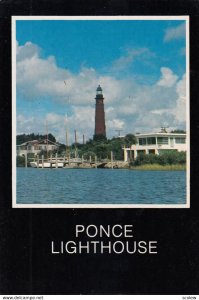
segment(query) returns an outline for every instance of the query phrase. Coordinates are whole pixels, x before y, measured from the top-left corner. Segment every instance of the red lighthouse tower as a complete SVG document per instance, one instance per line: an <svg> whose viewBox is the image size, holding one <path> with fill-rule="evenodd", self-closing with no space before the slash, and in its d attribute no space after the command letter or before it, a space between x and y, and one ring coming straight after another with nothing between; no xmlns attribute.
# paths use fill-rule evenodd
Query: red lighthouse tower
<svg viewBox="0 0 199 300"><path fill-rule="evenodd" d="M95 128L94 139L102 138L106 138L106 132L105 119L104 104L104 100L102 92L102 89L100 85L99 85L96 90L96 96L95 101L96 99L95 112Z"/></svg>

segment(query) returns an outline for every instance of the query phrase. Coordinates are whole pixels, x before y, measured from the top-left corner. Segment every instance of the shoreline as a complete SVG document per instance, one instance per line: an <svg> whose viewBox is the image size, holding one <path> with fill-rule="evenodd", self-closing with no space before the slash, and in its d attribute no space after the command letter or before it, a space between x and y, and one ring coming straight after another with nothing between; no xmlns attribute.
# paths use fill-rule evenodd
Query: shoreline
<svg viewBox="0 0 199 300"><path fill-rule="evenodd" d="M186 171L186 165L184 164L167 165L151 164L146 164L138 166L130 166L129 164L125 163L120 163L116 164L112 167L110 163L106 164L108 165L98 169L122 169L143 171ZM62 168L64 169L97 169L94 165L86 164L81 164L78 166L66 166ZM46 168L49 169L57 169L55 168ZM17 166L20 167L25 168L22 166ZM29 167L27 168L32 168L30 167Z"/></svg>
<svg viewBox="0 0 199 300"><path fill-rule="evenodd" d="M131 166L128 168L132 170L149 171L186 171L186 165L184 164L167 165L151 164L143 164L145 165L135 166Z"/></svg>

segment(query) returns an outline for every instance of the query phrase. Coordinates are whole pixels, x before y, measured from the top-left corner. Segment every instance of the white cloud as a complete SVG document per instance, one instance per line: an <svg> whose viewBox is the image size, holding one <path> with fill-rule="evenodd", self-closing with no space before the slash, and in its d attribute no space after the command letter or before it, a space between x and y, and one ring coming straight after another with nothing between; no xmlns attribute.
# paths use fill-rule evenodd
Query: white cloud
<svg viewBox="0 0 199 300"><path fill-rule="evenodd" d="M152 110L151 113L158 115L162 115L166 113L170 113L171 111L171 109L158 109L156 110Z"/></svg>
<svg viewBox="0 0 199 300"><path fill-rule="evenodd" d="M164 39L165 42L168 42L172 40L180 39L185 38L185 23L183 23L177 26L178 27L173 27L166 29Z"/></svg>
<svg viewBox="0 0 199 300"><path fill-rule="evenodd" d="M19 114L16 119L17 119L17 134L30 133L36 133L41 132L41 128L45 125L40 123L42 123L41 118L36 119L35 117L26 117L25 115L21 114Z"/></svg>
<svg viewBox="0 0 199 300"><path fill-rule="evenodd" d="M38 46L39 45L34 44L30 42L26 42L24 46L19 46L17 41L16 45L16 49L17 61L20 62L18 61L29 59L33 57L38 57L41 50Z"/></svg>
<svg viewBox="0 0 199 300"><path fill-rule="evenodd" d="M35 100L39 97L46 97L46 96L62 98L66 95L66 91L64 81L69 75L68 71L61 69L57 67L55 59L52 56L45 60L39 57L39 53L36 46L30 43L26 43L25 45L20 47L20 59L17 63L17 89L19 94L30 100ZM24 59L21 58L24 56ZM27 52L29 53L27 56Z"/></svg>
<svg viewBox="0 0 199 300"><path fill-rule="evenodd" d="M185 123L186 115L186 75L184 74L182 79L177 83L176 87L176 91L178 95L178 97L176 101L176 106L173 112L175 116L175 121L176 119L177 124L181 124Z"/></svg>
<svg viewBox="0 0 199 300"><path fill-rule="evenodd" d="M154 55L148 48L140 48L136 49L127 49L126 53L125 54L114 61L113 62L111 68L109 69L113 72L121 71L129 67L135 60L136 59L142 59L142 61L146 61Z"/></svg>
<svg viewBox="0 0 199 300"><path fill-rule="evenodd" d="M32 117L27 117L25 113L17 115L17 133L30 132L45 134L45 121L48 120L48 131L54 134L57 140L65 143L66 128L68 128L70 143L74 142L74 130L77 130L78 141L82 141L83 133L87 139L92 138L94 133L95 101L96 87L100 84L103 89L107 135L111 137L116 134L114 130L121 129L123 134L139 132L147 132L160 129L166 120L172 128L184 126L185 122L185 76L179 79L177 75L169 68L165 67L160 68L161 76L157 82L153 84L139 84L134 78L130 77L123 79L118 79L113 76L109 76L100 74L93 68L83 68L76 74L58 67L55 58L51 56L46 59L40 57L40 48L30 42L22 46L17 47L18 54L20 58L17 62L17 96L19 99L23 96L24 101L28 101L32 103L31 107L34 108L35 101L39 98L41 103L44 98L46 104L49 100L49 105L42 114L34 112ZM60 114L49 107L53 103L63 108ZM131 59L133 59L133 54L131 53Z"/></svg>
<svg viewBox="0 0 199 300"><path fill-rule="evenodd" d="M176 82L178 78L178 76L173 73L171 69L164 67L162 67L161 70L162 77L160 79L157 83L157 85L164 87L172 87Z"/></svg>

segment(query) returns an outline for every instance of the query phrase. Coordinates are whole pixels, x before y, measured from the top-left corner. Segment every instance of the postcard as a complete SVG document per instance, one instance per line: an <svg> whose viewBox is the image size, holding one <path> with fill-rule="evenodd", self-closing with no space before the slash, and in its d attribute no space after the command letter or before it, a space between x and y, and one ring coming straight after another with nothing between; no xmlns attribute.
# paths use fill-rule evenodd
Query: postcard
<svg viewBox="0 0 199 300"><path fill-rule="evenodd" d="M81 1L7 1L1 0L0 5L1 92L0 125L1 142L0 147L1 178L0 191L0 298L20 300L65 299L76 295L80 297L91 296L141 299L162 296L186 300L197 299L199 294L198 282L199 270L198 241L199 237L198 214L198 176L199 172L198 155L198 46L199 12L195 1L127 1L88 1L87 10Z"/></svg>

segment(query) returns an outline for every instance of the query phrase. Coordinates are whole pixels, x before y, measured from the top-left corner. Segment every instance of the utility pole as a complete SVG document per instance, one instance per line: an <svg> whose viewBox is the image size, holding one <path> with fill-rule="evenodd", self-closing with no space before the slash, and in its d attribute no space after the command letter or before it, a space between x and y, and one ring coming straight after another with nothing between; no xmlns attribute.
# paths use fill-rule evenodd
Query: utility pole
<svg viewBox="0 0 199 300"><path fill-rule="evenodd" d="M118 137L120 137L121 130L122 132L123 130L122 129L118 129L114 131L118 132Z"/></svg>

